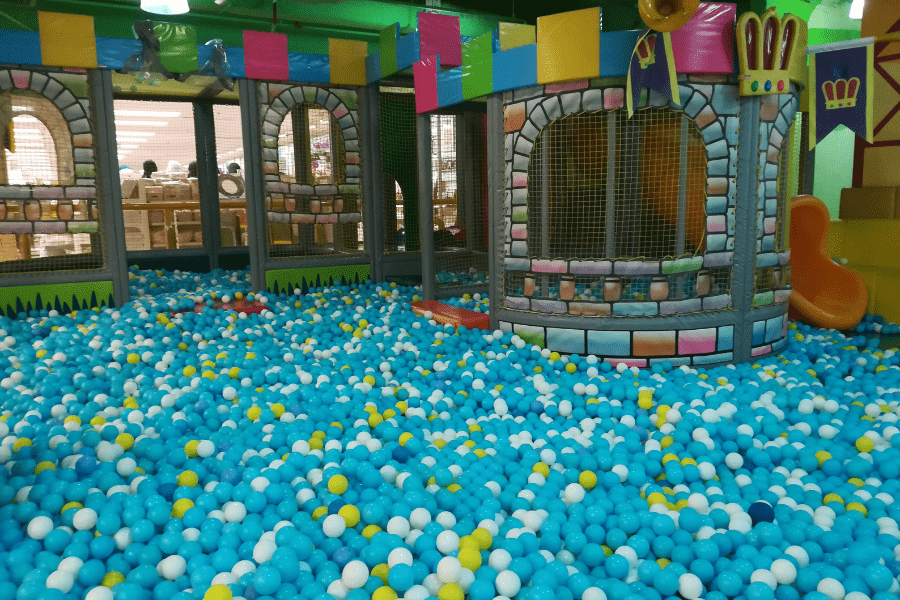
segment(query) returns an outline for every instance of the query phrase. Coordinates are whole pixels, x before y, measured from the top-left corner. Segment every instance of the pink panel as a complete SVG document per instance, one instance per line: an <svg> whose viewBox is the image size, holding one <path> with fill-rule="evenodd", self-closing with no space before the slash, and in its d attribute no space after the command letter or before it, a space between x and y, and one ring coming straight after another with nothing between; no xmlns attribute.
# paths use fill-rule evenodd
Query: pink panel
<svg viewBox="0 0 900 600"><path fill-rule="evenodd" d="M714 216L707 217L707 230L710 232L724 232L726 229L726 223L725 216L721 215Z"/></svg>
<svg viewBox="0 0 900 600"><path fill-rule="evenodd" d="M418 27L420 46L420 56L439 56L442 65L450 67L462 66L462 46L459 17L421 12L418 15Z"/></svg>
<svg viewBox="0 0 900 600"><path fill-rule="evenodd" d="M550 273L565 273L567 269L567 263L563 260L534 260L532 263L532 269L535 272Z"/></svg>
<svg viewBox="0 0 900 600"><path fill-rule="evenodd" d="M26 71L22 71L12 70L12 76L15 88L27 88L29 83L29 73Z"/></svg>
<svg viewBox="0 0 900 600"><path fill-rule="evenodd" d="M613 88L604 90L604 108L608 110L614 110L623 107L625 103L624 88Z"/></svg>
<svg viewBox="0 0 900 600"><path fill-rule="evenodd" d="M724 73L731 74L734 70L734 38L736 18L736 5L724 3L701 3L693 18L682 27L671 33L671 39L677 73Z"/></svg>
<svg viewBox="0 0 900 600"><path fill-rule="evenodd" d="M349 112L347 108L343 105L339 105L332 113L335 118L339 119L345 115Z"/></svg>
<svg viewBox="0 0 900 600"><path fill-rule="evenodd" d="M511 227L511 235L512 239L527 239L527 226L522 224L518 224Z"/></svg>
<svg viewBox="0 0 900 600"><path fill-rule="evenodd" d="M527 187L528 181L527 174L523 172L513 172L512 177L513 184L512 185L516 188Z"/></svg>
<svg viewBox="0 0 900 600"><path fill-rule="evenodd" d="M430 54L428 57L413 64L413 71L415 91L415 104L417 113L422 113L434 110L438 108L438 98L436 77L438 70L438 57Z"/></svg>
<svg viewBox="0 0 900 600"><path fill-rule="evenodd" d="M776 226L776 218L774 217L764 219L764 232L767 234L771 234L775 232Z"/></svg>
<svg viewBox="0 0 900 600"><path fill-rule="evenodd" d="M715 328L707 328L709 329L689 330L683 330L678 332L678 354L683 355L704 354L716 351L716 332Z"/></svg>
<svg viewBox="0 0 900 600"><path fill-rule="evenodd" d="M287 39L287 34L252 31L244 31L244 54L246 79L254 79L284 81L290 81Z"/></svg>
<svg viewBox="0 0 900 600"><path fill-rule="evenodd" d="M626 367L634 367L643 368L647 366L647 362L646 359L623 359L609 358L604 361L614 366L616 366L621 363L626 365Z"/></svg>
<svg viewBox="0 0 900 600"><path fill-rule="evenodd" d="M578 90L587 88L589 83L587 80L581 80L577 81L573 81L546 85L545 93L550 94L568 91Z"/></svg>

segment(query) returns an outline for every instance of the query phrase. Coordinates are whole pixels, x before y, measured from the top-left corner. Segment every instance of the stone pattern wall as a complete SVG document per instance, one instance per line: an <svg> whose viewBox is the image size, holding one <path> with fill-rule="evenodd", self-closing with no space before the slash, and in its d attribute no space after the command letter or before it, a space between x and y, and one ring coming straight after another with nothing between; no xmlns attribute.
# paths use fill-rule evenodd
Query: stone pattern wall
<svg viewBox="0 0 900 600"><path fill-rule="evenodd" d="M0 93L12 90L30 91L47 99L58 109L67 127L65 132L53 131L54 138L62 134L70 146L74 167L74 185L39 186L35 185L0 185L0 234L40 234L95 233L99 231L99 210L97 201L95 157L87 75L82 71L0 69Z"/></svg>

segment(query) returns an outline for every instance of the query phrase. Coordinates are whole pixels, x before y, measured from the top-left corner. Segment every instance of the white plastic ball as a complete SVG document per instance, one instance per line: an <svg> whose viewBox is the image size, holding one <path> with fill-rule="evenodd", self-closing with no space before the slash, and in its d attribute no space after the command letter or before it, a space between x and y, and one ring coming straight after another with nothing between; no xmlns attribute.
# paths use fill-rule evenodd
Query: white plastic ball
<svg viewBox="0 0 900 600"><path fill-rule="evenodd" d="M57 570L49 575L46 580L46 587L49 589L57 589L67 594L71 589L74 583L75 579L73 574L67 571L61 571Z"/></svg>
<svg viewBox="0 0 900 600"><path fill-rule="evenodd" d="M157 571L165 580L173 581L185 574L186 570L186 560L181 556L176 554L164 558L157 566Z"/></svg>
<svg viewBox="0 0 900 600"><path fill-rule="evenodd" d="M343 567L341 580L348 589L357 589L363 587L367 581L369 576L369 570L367 566L363 561L358 560L354 560L349 562Z"/></svg>
<svg viewBox="0 0 900 600"><path fill-rule="evenodd" d="M332 538L340 537L346 529L346 523L343 517L337 514L326 516L322 525L323 531L327 537Z"/></svg>
<svg viewBox="0 0 900 600"><path fill-rule="evenodd" d="M835 579L831 578L825 578L820 580L817 586L817 591L827 596L831 600L844 600L845 592L843 585Z"/></svg>
<svg viewBox="0 0 900 600"><path fill-rule="evenodd" d="M499 594L511 598L517 594L521 588L521 581L518 575L512 571L506 570L499 573L496 577L495 582L495 586Z"/></svg>
<svg viewBox="0 0 900 600"><path fill-rule="evenodd" d="M437 569L437 575L439 580L443 583L456 583L460 580L462 568L458 558L448 556L443 558L438 562Z"/></svg>
<svg viewBox="0 0 900 600"><path fill-rule="evenodd" d="M27 533L30 538L37 540L43 540L53 528L53 522L49 517L43 516L39 516L32 519L27 526Z"/></svg>
<svg viewBox="0 0 900 600"><path fill-rule="evenodd" d="M85 600L114 600L114 596L111 589L103 586L98 586L91 589L85 596Z"/></svg>
<svg viewBox="0 0 900 600"><path fill-rule="evenodd" d="M83 508L78 510L73 519L73 525L76 530L89 530L95 527L98 517L97 512L90 508Z"/></svg>
<svg viewBox="0 0 900 600"><path fill-rule="evenodd" d="M449 553L459 549L459 535L452 531L443 531L437 537L436 542L437 550L443 554L449 554Z"/></svg>
<svg viewBox="0 0 900 600"><path fill-rule="evenodd" d="M691 573L685 573L680 576L678 593L688 600L693 600L699 598L703 592L704 589L701 580L695 575Z"/></svg>

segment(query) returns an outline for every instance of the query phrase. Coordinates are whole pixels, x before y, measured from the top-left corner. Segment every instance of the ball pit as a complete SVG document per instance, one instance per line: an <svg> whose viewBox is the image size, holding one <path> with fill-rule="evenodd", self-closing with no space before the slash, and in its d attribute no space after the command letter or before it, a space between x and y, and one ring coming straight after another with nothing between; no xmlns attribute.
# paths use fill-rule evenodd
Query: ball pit
<svg viewBox="0 0 900 600"><path fill-rule="evenodd" d="M417 289L390 285L334 286L281 297L250 294L246 273L173 274L131 270L136 299L121 310L83 310L69 315L38 311L0 324L0 597L18 600L255 600L506 600L630 600L671 598L721 600L885 600L900 595L900 505L893 500L900 494L899 357L874 341L793 324L784 354L755 363L710 369L613 367L590 356L560 356L528 345L515 335L443 328L411 312ZM213 309L217 301L238 296L269 308L257 315ZM474 296L450 301L467 308L488 305Z"/></svg>

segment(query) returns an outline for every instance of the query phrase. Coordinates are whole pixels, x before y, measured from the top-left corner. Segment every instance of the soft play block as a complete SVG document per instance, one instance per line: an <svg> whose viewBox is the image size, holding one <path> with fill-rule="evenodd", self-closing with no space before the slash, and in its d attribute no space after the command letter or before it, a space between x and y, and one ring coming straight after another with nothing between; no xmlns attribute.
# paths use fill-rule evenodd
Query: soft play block
<svg viewBox="0 0 900 600"><path fill-rule="evenodd" d="M843 220L854 219L891 219L896 218L896 204L898 196L896 187L886 186L854 188L845 188L841 190L839 217Z"/></svg>
<svg viewBox="0 0 900 600"><path fill-rule="evenodd" d="M286 34L254 31L243 31L244 43L245 74L247 79L254 79L280 81L290 81L289 59Z"/></svg>
<svg viewBox="0 0 900 600"><path fill-rule="evenodd" d="M462 73L463 99L467 100L489 95L492 91L492 60L493 38L492 32L488 32L464 43L462 48L463 58Z"/></svg>
<svg viewBox="0 0 900 600"><path fill-rule="evenodd" d="M599 7L586 9L539 17L537 21L537 60L538 84L544 84L563 81L595 78L599 76L600 19L601 11Z"/></svg>
<svg viewBox="0 0 900 600"><path fill-rule="evenodd" d="M400 38L397 42L397 68L402 71L409 68L420 59L419 50L419 34L417 30Z"/></svg>
<svg viewBox="0 0 900 600"><path fill-rule="evenodd" d="M599 65L599 77L622 77L627 76L632 53L642 33L640 30L623 30L625 31L600 32Z"/></svg>
<svg viewBox="0 0 900 600"><path fill-rule="evenodd" d="M416 314L424 316L426 312L431 312L435 321L442 324L449 324L456 328L460 327L464 327L468 329L475 329L490 330L489 320L489 316L486 314L456 307L436 301L431 300L412 303L412 309Z"/></svg>
<svg viewBox="0 0 900 600"><path fill-rule="evenodd" d="M0 47L0 62L8 64L33 65L42 65L41 48L41 38L39 32L4 29L0 33L1 42Z"/></svg>
<svg viewBox="0 0 900 600"><path fill-rule="evenodd" d="M537 44L530 44L493 54L493 92L499 92L533 86L537 84Z"/></svg>
<svg viewBox="0 0 900 600"><path fill-rule="evenodd" d="M330 38L329 43L329 53L330 83L338 85L350 85L361 86L366 85L366 58L368 51L368 45L367 41L346 40Z"/></svg>
<svg viewBox="0 0 900 600"><path fill-rule="evenodd" d="M113 70L117 70L122 68L130 57L142 51L142 43L136 39L111 38L105 37L97 37L96 41L98 64L99 67Z"/></svg>
<svg viewBox="0 0 900 600"><path fill-rule="evenodd" d="M428 57L413 64L413 72L415 91L415 104L417 113L422 113L434 110L439 107L437 85L437 75L440 69L438 57Z"/></svg>
<svg viewBox="0 0 900 600"><path fill-rule="evenodd" d="M536 44L536 27L533 25L501 22L498 29L499 35L499 47L500 51L504 51L528 45Z"/></svg>
<svg viewBox="0 0 900 600"><path fill-rule="evenodd" d="M289 80L293 82L318 83L322 83L327 84L331 82L329 60L328 56L315 54L297 53L289 53Z"/></svg>
<svg viewBox="0 0 900 600"><path fill-rule="evenodd" d="M155 23L153 29L154 34L159 41L160 47L157 55L163 67L174 73L189 73L199 70L199 61L197 47L197 38L196 31L193 27L179 24L167 23Z"/></svg>
<svg viewBox="0 0 900 600"><path fill-rule="evenodd" d="M441 107L451 106L463 102L462 67L458 67L437 74L437 89L439 105Z"/></svg>
<svg viewBox="0 0 900 600"><path fill-rule="evenodd" d="M231 77L239 79L246 77L245 62L245 53L243 48L227 48L226 50L227 60L229 64Z"/></svg>
<svg viewBox="0 0 900 600"><path fill-rule="evenodd" d="M459 17L423 12L419 12L418 17L418 27L420 48L419 56L431 56L436 55L440 56L441 64L450 67L462 66L462 42Z"/></svg>
<svg viewBox="0 0 900 600"><path fill-rule="evenodd" d="M369 84L375 83L381 79L380 51L375 51L375 52L367 56L365 61L366 77L366 83Z"/></svg>
<svg viewBox="0 0 900 600"><path fill-rule="evenodd" d="M44 65L58 67L97 68L97 57L96 38L94 28L94 18L90 16L38 11L41 58Z"/></svg>
<svg viewBox="0 0 900 600"><path fill-rule="evenodd" d="M380 35L380 46L379 44L380 57L381 77L385 78L398 72L397 55L397 42L401 28L398 22L381 30Z"/></svg>
<svg viewBox="0 0 900 600"><path fill-rule="evenodd" d="M725 3L701 3L695 14L685 25L671 33L671 39L676 69L677 73L732 73L734 68L734 40L736 17L736 5Z"/></svg>

